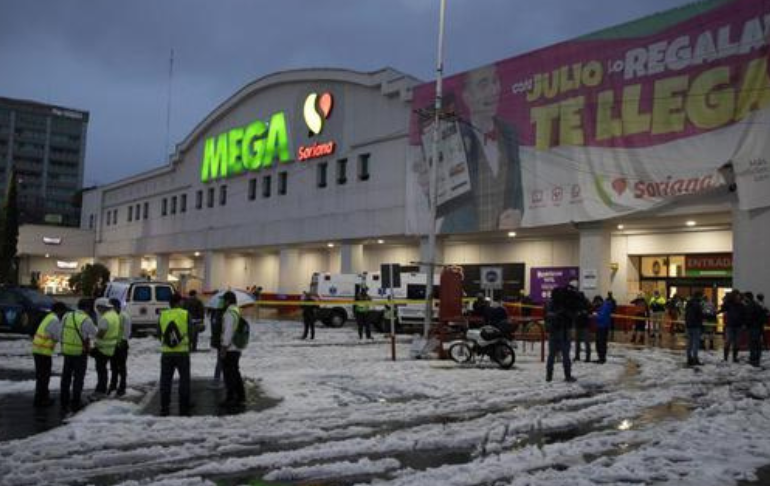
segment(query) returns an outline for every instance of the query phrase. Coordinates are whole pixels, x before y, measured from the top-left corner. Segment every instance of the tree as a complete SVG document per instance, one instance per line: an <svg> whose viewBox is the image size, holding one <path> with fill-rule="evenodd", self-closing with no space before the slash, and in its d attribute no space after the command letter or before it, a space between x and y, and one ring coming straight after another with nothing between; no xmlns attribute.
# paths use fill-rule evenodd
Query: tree
<svg viewBox="0 0 770 486"><path fill-rule="evenodd" d="M0 212L0 282L10 283L14 285L18 283L17 261L17 252L19 228L18 191L15 168L12 168L6 192Z"/></svg>
<svg viewBox="0 0 770 486"><path fill-rule="evenodd" d="M69 280L70 288L77 294L88 296L93 296L96 291L104 288L109 281L110 277L110 271L103 265L99 263L93 264L86 264L79 273L72 275Z"/></svg>

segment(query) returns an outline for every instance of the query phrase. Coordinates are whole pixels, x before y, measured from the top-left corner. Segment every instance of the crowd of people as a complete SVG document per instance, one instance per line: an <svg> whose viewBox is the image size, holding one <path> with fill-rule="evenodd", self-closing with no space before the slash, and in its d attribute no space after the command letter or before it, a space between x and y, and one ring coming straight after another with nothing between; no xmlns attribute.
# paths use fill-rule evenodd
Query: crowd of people
<svg viewBox="0 0 770 486"><path fill-rule="evenodd" d="M58 343L64 359L60 384L60 409L63 415L77 411L84 405L83 390L89 356L94 359L97 377L96 387L88 397L89 402L114 394L119 397L126 394L127 362L132 327L130 315L122 309L120 300L101 297L95 299L80 299L75 310L69 310L65 304L57 302L39 324L32 341L32 352L35 364L36 386L33 403L35 407L48 407L54 404L49 391L53 354ZM193 405L190 400L190 353L197 349L198 333L203 330L205 308L193 289L184 300L177 292L171 296L170 307L160 313L157 334L161 344L160 377L161 416L170 415L172 381L176 373L179 377L179 415L189 415ZM240 407L245 403L246 395L239 365L241 352L248 344L248 325L242 318L234 293L226 291L222 296L222 307L212 314L212 348L217 351L216 380L223 374L226 390L226 400L219 405L225 407Z"/></svg>

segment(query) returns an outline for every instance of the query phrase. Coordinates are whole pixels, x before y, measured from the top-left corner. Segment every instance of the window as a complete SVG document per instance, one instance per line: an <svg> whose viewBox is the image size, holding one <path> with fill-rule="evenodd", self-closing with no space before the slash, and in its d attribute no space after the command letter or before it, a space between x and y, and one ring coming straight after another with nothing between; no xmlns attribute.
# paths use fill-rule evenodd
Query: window
<svg viewBox="0 0 770 486"><path fill-rule="evenodd" d="M284 172L279 172L278 177L278 195L286 195L287 193L288 175L286 171L282 171Z"/></svg>
<svg viewBox="0 0 770 486"><path fill-rule="evenodd" d="M177 196L173 196L171 199L170 211L171 215L176 214L177 208Z"/></svg>
<svg viewBox="0 0 770 486"><path fill-rule="evenodd" d="M207 198L207 207L212 208L214 207L215 189L214 187L210 187L209 189L208 187Z"/></svg>
<svg viewBox="0 0 770 486"><path fill-rule="evenodd" d="M196 193L195 208L199 210L202 208L203 202L203 190L198 190Z"/></svg>
<svg viewBox="0 0 770 486"><path fill-rule="evenodd" d="M358 155L358 179L362 181L368 180L370 176L369 169L370 154L368 153Z"/></svg>
<svg viewBox="0 0 770 486"><path fill-rule="evenodd" d="M95 218L93 214L92 213L89 217L89 223L88 225L89 229L93 229L94 225L94 220Z"/></svg>
<svg viewBox="0 0 770 486"><path fill-rule="evenodd" d="M149 215L149 204L148 202L144 202L143 209L143 219L148 219Z"/></svg>
<svg viewBox="0 0 770 486"><path fill-rule="evenodd" d="M265 198L269 198L271 194L271 175L267 175L263 177L262 182L262 197Z"/></svg>
<svg viewBox="0 0 770 486"><path fill-rule="evenodd" d="M220 185L219 198L219 204L223 206L226 205L227 199L227 185L222 185L221 187Z"/></svg>
<svg viewBox="0 0 770 486"><path fill-rule="evenodd" d="M186 212L187 200L187 195L183 193L180 197L180 213L184 213Z"/></svg>
<svg viewBox="0 0 770 486"><path fill-rule="evenodd" d="M328 163L326 162L322 162L317 165L317 187L322 188L326 187L327 183Z"/></svg>
<svg viewBox="0 0 770 486"><path fill-rule="evenodd" d="M136 220L140 220L141 219L140 204L136 204L135 209L135 218Z"/></svg>
<svg viewBox="0 0 770 486"><path fill-rule="evenodd" d="M161 302L170 302L172 294L173 293L171 287L167 286L160 285L155 287L156 301Z"/></svg>
<svg viewBox="0 0 770 486"><path fill-rule="evenodd" d="M168 202L166 198L164 198L162 199L161 208L161 214L162 216L166 216L168 211Z"/></svg>
<svg viewBox="0 0 770 486"><path fill-rule="evenodd" d="M106 213L105 224L106 226L110 226L111 222L111 219L110 212L108 212Z"/></svg>
<svg viewBox="0 0 770 486"><path fill-rule="evenodd" d="M248 191L248 200L255 200L256 198L257 186L257 178L253 178L249 180Z"/></svg>
<svg viewBox="0 0 770 486"><path fill-rule="evenodd" d="M128 209L127 217L127 221L130 222L133 220L133 206L129 206Z"/></svg>
<svg viewBox="0 0 770 486"><path fill-rule="evenodd" d="M113 212L113 224L117 224L118 220L118 209L115 209Z"/></svg>
<svg viewBox="0 0 770 486"><path fill-rule="evenodd" d="M345 184L347 180L346 174L347 170L347 159L338 159L337 162L337 183L341 185Z"/></svg>
<svg viewBox="0 0 770 486"><path fill-rule="evenodd" d="M146 285L141 285L139 286L135 286L133 290L133 301L138 302L147 302L151 301L152 297L152 293L150 287Z"/></svg>

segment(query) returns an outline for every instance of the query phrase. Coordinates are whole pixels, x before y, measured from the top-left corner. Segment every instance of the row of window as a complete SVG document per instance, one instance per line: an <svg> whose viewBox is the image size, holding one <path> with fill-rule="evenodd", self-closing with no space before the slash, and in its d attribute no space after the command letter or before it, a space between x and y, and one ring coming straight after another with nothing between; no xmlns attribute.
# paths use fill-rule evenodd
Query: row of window
<svg viewBox="0 0 770 486"><path fill-rule="evenodd" d="M161 202L161 216L173 215L179 213L187 213L187 193L163 198ZM138 204L129 206L127 212L127 222L137 221L149 218L149 203L144 201L143 205ZM357 174L358 180L367 181L370 176L369 169L370 153L358 155ZM347 181L348 159L344 158L336 160L336 180L338 185L344 185ZM317 186L322 188L327 186L328 170L329 161L317 163ZM288 194L288 174L285 170L277 174L277 195L284 195ZM272 196L272 175L264 175L261 180L261 196L266 199ZM211 208L215 206L217 187L208 187L205 193L205 201L206 207ZM258 190L258 178L249 179L247 195L248 200L256 200ZM218 203L221 207L227 204L227 185L223 184L218 187L219 191ZM196 190L195 199L195 210L201 210L204 205L204 189ZM117 224L118 214L118 208L107 212L106 226ZM89 218L89 227L93 225L92 218Z"/></svg>

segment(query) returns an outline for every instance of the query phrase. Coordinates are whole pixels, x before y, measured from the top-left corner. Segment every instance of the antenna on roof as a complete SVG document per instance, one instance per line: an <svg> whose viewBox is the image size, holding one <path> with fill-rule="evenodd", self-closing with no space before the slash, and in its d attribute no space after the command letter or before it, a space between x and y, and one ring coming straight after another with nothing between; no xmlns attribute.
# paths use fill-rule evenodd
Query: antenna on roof
<svg viewBox="0 0 770 486"><path fill-rule="evenodd" d="M174 61L174 52L173 47L170 52L169 67L168 92L167 93L167 109L166 132L165 143L164 160L167 160L169 156L169 144L170 134L171 114L172 92L173 67Z"/></svg>

